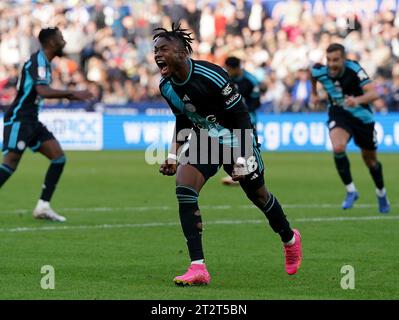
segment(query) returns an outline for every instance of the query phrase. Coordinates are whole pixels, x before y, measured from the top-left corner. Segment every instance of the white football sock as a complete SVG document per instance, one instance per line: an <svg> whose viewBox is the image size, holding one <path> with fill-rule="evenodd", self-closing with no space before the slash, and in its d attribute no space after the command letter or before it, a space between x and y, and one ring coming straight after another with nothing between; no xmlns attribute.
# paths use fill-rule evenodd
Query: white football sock
<svg viewBox="0 0 399 320"><path fill-rule="evenodd" d="M379 189L377 187L376 192L376 193L378 197L382 197L386 195L386 191L385 188Z"/></svg>
<svg viewBox="0 0 399 320"><path fill-rule="evenodd" d="M50 205L50 203L41 199L40 198L37 204L37 207L41 208L45 207L49 207Z"/></svg>
<svg viewBox="0 0 399 320"><path fill-rule="evenodd" d="M356 192L356 188L353 182L351 183L347 185L346 184L346 188L347 192Z"/></svg>
<svg viewBox="0 0 399 320"><path fill-rule="evenodd" d="M191 264L204 264L204 259L199 259L201 260L196 260L191 262Z"/></svg>
<svg viewBox="0 0 399 320"><path fill-rule="evenodd" d="M291 246L295 244L295 233L293 237L293 238L289 241L285 243L283 243L287 246Z"/></svg>

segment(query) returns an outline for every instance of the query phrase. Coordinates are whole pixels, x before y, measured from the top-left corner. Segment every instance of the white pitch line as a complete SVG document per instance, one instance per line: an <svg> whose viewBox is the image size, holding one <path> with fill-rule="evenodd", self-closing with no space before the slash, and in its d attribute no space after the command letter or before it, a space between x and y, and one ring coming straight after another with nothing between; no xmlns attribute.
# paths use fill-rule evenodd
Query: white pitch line
<svg viewBox="0 0 399 320"><path fill-rule="evenodd" d="M54 231L71 230L94 229L108 229L131 228L165 227L174 226L179 226L180 222L158 222L153 223L131 224L110 224L88 225L55 226L33 227L0 228L0 232L8 232L13 233L39 231ZM292 222L330 222L353 221L365 221L388 220L399 220L399 216L364 216L360 217L324 217L291 219ZM266 224L266 219L261 220L257 219L258 220L218 220L205 222L204 225L233 225L256 224Z"/></svg>
<svg viewBox="0 0 399 320"><path fill-rule="evenodd" d="M141 212L155 210L160 211L177 210L177 205L175 206L141 206L133 207L135 206L127 207L99 207L77 208L60 208L56 211L63 212L107 212L124 211ZM312 209L341 209L341 206L338 204L327 204L283 204L282 207L286 209L294 209L298 208L307 209L307 208ZM253 209L257 208L253 205L201 205L201 209L220 210L243 209ZM2 212L0 214L24 214L31 213L32 210L26 209L18 209ZM362 209L376 208L378 206L375 204L356 204L353 208ZM394 204L390 207L399 207L399 204Z"/></svg>

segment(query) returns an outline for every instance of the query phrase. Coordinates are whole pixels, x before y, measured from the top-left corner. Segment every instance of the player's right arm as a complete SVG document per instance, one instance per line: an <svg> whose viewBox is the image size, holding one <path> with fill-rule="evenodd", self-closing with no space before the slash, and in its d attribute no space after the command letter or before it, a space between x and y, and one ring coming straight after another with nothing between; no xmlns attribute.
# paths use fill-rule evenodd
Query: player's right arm
<svg viewBox="0 0 399 320"><path fill-rule="evenodd" d="M310 71L311 75L311 102L312 104L317 106L320 102L320 101L317 90L317 79L316 75L319 69L323 67L322 66L321 64L315 64L311 69Z"/></svg>
<svg viewBox="0 0 399 320"><path fill-rule="evenodd" d="M171 144L168 156L160 167L159 171L164 175L173 176L176 172L178 163L179 153L182 147L186 140L187 136L182 132L188 132L192 127L192 123L182 111L172 102L173 98L170 94L170 91L163 89L164 83L161 82L160 89L162 97L166 100L170 108L175 116L176 120L173 138Z"/></svg>
<svg viewBox="0 0 399 320"><path fill-rule="evenodd" d="M182 142L178 142L176 138L176 124L175 126L173 138L169 152L169 153L163 164L162 163L159 171L164 175L171 176L175 174L177 170L178 157L178 152L183 144Z"/></svg>

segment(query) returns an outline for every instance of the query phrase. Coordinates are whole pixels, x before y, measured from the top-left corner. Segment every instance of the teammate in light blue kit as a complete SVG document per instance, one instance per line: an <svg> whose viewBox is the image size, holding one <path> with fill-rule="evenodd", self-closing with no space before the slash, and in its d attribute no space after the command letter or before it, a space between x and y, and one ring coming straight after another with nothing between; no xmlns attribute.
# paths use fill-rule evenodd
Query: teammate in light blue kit
<svg viewBox="0 0 399 320"><path fill-rule="evenodd" d="M318 101L316 83L320 82L328 94L329 105L328 112L329 117L328 122L336 167L341 178L347 189L346 197L342 205L343 210L351 208L359 196L351 176L349 159L346 154L346 148L349 141L353 136L356 145L360 147L363 159L372 177L376 187L376 191L380 213L387 213L391 210L384 185L382 167L381 163L377 159L377 143L372 109L370 103L379 97L370 79L358 62L346 59L345 49L341 44L333 43L327 49L327 66L320 64L314 65L311 70L312 78L312 100L316 105Z"/></svg>

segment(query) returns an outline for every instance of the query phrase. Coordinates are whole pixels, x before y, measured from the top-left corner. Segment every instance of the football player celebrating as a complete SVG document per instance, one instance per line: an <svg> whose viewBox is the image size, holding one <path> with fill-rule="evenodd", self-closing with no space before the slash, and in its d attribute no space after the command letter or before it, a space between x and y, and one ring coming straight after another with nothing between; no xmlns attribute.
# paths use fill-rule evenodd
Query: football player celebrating
<svg viewBox="0 0 399 320"><path fill-rule="evenodd" d="M198 201L199 193L207 181L223 166L226 172L238 181L249 199L264 213L272 229L280 235L285 253L287 274L295 274L300 266L302 255L300 232L291 228L276 197L267 190L264 181L264 166L250 120L247 107L226 72L220 66L204 61L190 59L192 36L178 25L172 24L172 31L160 28L154 30L154 58L162 76L160 83L160 91L176 117L175 132L169 155L160 168L160 172L165 175L176 175L176 194L179 205L179 212L182 229L187 242L191 263L186 273L173 279L178 285L209 284L210 276L205 265L202 243L202 221ZM227 155L233 154L231 161L226 161Z"/></svg>

